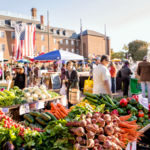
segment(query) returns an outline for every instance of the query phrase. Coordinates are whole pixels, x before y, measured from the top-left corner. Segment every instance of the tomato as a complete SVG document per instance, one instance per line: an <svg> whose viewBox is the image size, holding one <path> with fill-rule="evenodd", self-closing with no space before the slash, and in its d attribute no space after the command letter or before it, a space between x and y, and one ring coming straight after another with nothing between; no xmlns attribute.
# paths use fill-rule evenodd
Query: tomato
<svg viewBox="0 0 150 150"><path fill-rule="evenodd" d="M138 113L138 117L144 117L144 113L141 109Z"/></svg>
<svg viewBox="0 0 150 150"><path fill-rule="evenodd" d="M138 103L138 100L139 96L137 95L133 95L132 98L136 100Z"/></svg>

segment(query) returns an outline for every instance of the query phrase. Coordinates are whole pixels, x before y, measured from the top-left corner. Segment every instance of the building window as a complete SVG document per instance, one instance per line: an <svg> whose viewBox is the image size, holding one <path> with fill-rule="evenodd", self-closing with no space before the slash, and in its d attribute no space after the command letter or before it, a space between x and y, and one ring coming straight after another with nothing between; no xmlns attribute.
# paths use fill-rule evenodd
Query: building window
<svg viewBox="0 0 150 150"><path fill-rule="evenodd" d="M57 33L55 29L53 32L55 35Z"/></svg>
<svg viewBox="0 0 150 150"><path fill-rule="evenodd" d="M5 44L1 44L1 51L5 51Z"/></svg>
<svg viewBox="0 0 150 150"><path fill-rule="evenodd" d="M54 52L56 49L57 48L54 48Z"/></svg>
<svg viewBox="0 0 150 150"><path fill-rule="evenodd" d="M43 30L45 30L45 26L41 26L41 30L45 31Z"/></svg>
<svg viewBox="0 0 150 150"><path fill-rule="evenodd" d="M62 37L63 33L62 30L61 32L60 30L59 33Z"/></svg>
<svg viewBox="0 0 150 150"><path fill-rule="evenodd" d="M15 44L12 44L12 52L15 52Z"/></svg>
<svg viewBox="0 0 150 150"><path fill-rule="evenodd" d="M45 52L45 46L42 46L42 52Z"/></svg>
<svg viewBox="0 0 150 150"><path fill-rule="evenodd" d="M74 49L72 49L72 53L74 53Z"/></svg>
<svg viewBox="0 0 150 150"><path fill-rule="evenodd" d="M63 40L61 38L60 40L60 44L63 44Z"/></svg>
<svg viewBox="0 0 150 150"><path fill-rule="evenodd" d="M69 52L69 49L68 48L65 50Z"/></svg>
<svg viewBox="0 0 150 150"><path fill-rule="evenodd" d="M11 27L15 27L15 23L16 25L15 21L11 21Z"/></svg>
<svg viewBox="0 0 150 150"><path fill-rule="evenodd" d="M0 38L4 38L4 31L0 31Z"/></svg>
<svg viewBox="0 0 150 150"><path fill-rule="evenodd" d="M5 24L4 20L0 20L0 24L1 26L5 26Z"/></svg>
<svg viewBox="0 0 150 150"><path fill-rule="evenodd" d="M74 41L72 39L71 44L72 45L74 45Z"/></svg>
<svg viewBox="0 0 150 150"><path fill-rule="evenodd" d="M66 32L66 36L68 36L68 32Z"/></svg>
<svg viewBox="0 0 150 150"><path fill-rule="evenodd" d="M57 39L54 39L54 43L55 45L57 41L55 40Z"/></svg>
<svg viewBox="0 0 150 150"><path fill-rule="evenodd" d="M66 45L68 45L68 40L66 40Z"/></svg>
<svg viewBox="0 0 150 150"><path fill-rule="evenodd" d="M78 41L76 41L76 46L78 46Z"/></svg>
<svg viewBox="0 0 150 150"><path fill-rule="evenodd" d="M79 50L77 48L76 50L76 54L79 54Z"/></svg>
<svg viewBox="0 0 150 150"><path fill-rule="evenodd" d="M41 40L44 41L45 41L45 36L43 35L41 35Z"/></svg>
<svg viewBox="0 0 150 150"><path fill-rule="evenodd" d="M11 32L11 38L14 39L15 39L15 32Z"/></svg>

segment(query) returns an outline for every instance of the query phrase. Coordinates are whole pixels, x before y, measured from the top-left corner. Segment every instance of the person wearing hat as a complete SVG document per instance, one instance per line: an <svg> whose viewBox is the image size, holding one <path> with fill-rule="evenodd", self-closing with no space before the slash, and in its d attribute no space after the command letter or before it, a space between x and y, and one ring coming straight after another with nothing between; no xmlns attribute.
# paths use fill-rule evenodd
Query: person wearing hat
<svg viewBox="0 0 150 150"><path fill-rule="evenodd" d="M17 86L21 89L25 88L25 76L23 66L22 68L21 64L18 64L15 68L15 73L14 82L14 86Z"/></svg>
<svg viewBox="0 0 150 150"><path fill-rule="evenodd" d="M147 84L148 99L150 103L150 76L149 78L150 74L150 62L148 62L148 60L147 56L144 56L143 59L143 61L138 64L137 73L140 77L141 84L142 90L142 94L145 99L145 87Z"/></svg>
<svg viewBox="0 0 150 150"><path fill-rule="evenodd" d="M101 61L100 57L96 57L95 62L96 65L100 64L100 59Z"/></svg>
<svg viewBox="0 0 150 150"><path fill-rule="evenodd" d="M29 66L28 68L26 61L24 64L23 70L24 68L25 80L25 87L28 87L29 83L29 78L31 70Z"/></svg>
<svg viewBox="0 0 150 150"><path fill-rule="evenodd" d="M9 64L8 64L4 66L4 79L6 80L7 77L10 77Z"/></svg>
<svg viewBox="0 0 150 150"><path fill-rule="evenodd" d="M133 73L129 67L129 62L127 61L126 60L125 64L120 71L121 71L121 76L123 83L123 96L128 96L128 90L131 76Z"/></svg>

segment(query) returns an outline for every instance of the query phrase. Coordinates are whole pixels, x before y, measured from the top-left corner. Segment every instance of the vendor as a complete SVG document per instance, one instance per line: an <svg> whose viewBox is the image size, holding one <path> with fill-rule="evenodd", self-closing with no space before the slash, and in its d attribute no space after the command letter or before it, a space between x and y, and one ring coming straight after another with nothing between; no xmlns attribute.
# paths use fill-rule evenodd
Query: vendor
<svg viewBox="0 0 150 150"><path fill-rule="evenodd" d="M78 78L77 71L75 70L73 70L73 64L70 60L68 63L67 61L67 67L68 71L67 69L66 74L67 89L67 95L68 103L68 107L69 109L72 105L69 101L69 89L73 82L74 80L74 85L75 87L77 80L78 82Z"/></svg>
<svg viewBox="0 0 150 150"><path fill-rule="evenodd" d="M18 64L15 68L15 74L14 81L15 79L14 86L17 86L21 89L25 88L25 77L24 70L20 64Z"/></svg>

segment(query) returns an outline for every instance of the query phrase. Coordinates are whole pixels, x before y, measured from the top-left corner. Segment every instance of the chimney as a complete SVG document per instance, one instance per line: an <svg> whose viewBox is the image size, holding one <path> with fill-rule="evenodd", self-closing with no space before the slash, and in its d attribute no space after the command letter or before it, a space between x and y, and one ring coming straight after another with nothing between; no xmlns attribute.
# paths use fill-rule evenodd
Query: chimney
<svg viewBox="0 0 150 150"><path fill-rule="evenodd" d="M44 24L44 16L42 14L40 17L41 24L45 25Z"/></svg>
<svg viewBox="0 0 150 150"><path fill-rule="evenodd" d="M37 12L36 8L32 8L31 10L32 14L32 17L37 17L36 12Z"/></svg>

